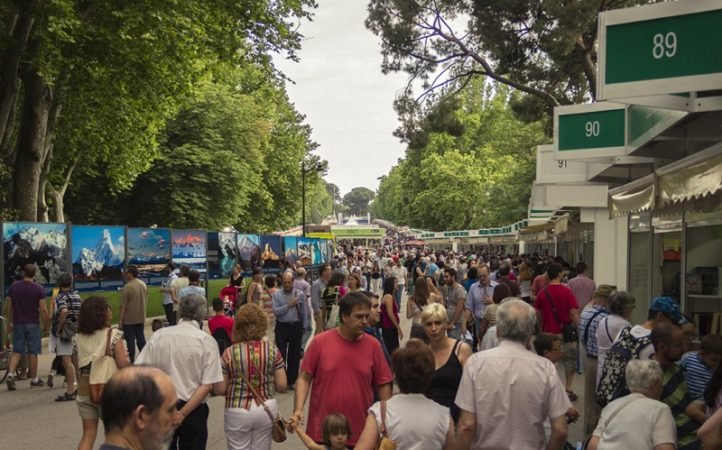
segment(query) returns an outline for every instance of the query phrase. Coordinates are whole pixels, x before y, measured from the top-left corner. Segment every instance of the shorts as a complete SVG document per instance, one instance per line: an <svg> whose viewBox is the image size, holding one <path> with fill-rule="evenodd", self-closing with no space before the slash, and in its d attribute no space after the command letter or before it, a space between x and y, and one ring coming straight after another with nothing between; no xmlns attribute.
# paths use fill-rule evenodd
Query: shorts
<svg viewBox="0 0 722 450"><path fill-rule="evenodd" d="M13 325L13 352L16 353L24 354L28 353L34 355L42 354L41 347L41 336L39 324L25 324L23 325Z"/></svg>
<svg viewBox="0 0 722 450"><path fill-rule="evenodd" d="M81 419L88 420L98 420L101 416L100 411L100 407L92 403L89 396L76 395L76 401Z"/></svg>
<svg viewBox="0 0 722 450"><path fill-rule="evenodd" d="M576 370L577 353L576 348L576 342L564 342L562 337L562 357L561 361L564 368L566 372L571 372Z"/></svg>
<svg viewBox="0 0 722 450"><path fill-rule="evenodd" d="M59 338L56 338L56 350L55 352L57 356L72 356L74 349L74 345L73 341L64 341Z"/></svg>

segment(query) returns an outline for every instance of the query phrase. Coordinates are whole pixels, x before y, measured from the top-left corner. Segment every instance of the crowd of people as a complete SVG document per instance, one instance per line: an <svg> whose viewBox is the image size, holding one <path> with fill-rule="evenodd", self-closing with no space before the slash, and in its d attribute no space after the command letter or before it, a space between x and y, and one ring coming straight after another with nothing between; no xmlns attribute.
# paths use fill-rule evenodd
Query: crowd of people
<svg viewBox="0 0 722 450"><path fill-rule="evenodd" d="M246 284L238 266L220 297L212 300L213 314L210 318L198 272L171 265L162 289L167 323L146 339L144 332L147 290L134 267L128 266L120 304L119 327L111 327L112 312L106 298L95 296L81 302L68 276L59 278L59 294L48 312L43 289L32 281L34 266L25 267L25 278L9 288L14 339L8 390L16 389L14 371L22 354L29 354L31 386L45 385L36 372L41 335L38 323L51 323L51 341L66 373L67 391L56 400L76 400L84 429L78 449L93 449L99 420L103 419L106 435L102 449L205 449L208 438L209 395L225 397L224 430L228 449L269 449L277 433L292 432L308 449L374 449L392 442L399 449L568 449L568 424L582 418L586 449L695 449L720 448L722 416L722 335L697 336L693 323L681 313L677 300L665 296L652 299L645 323L629 323L637 299L613 286L594 283L582 261L572 267L560 258L427 251L390 246L375 248L346 248L331 264L320 266L316 280L302 267L288 268L273 276L256 269ZM92 371L103 357L112 359L117 370L99 395ZM293 391L293 411L289 417L281 417L277 394ZM584 370L583 406L573 385L579 359ZM411 322L409 340L405 340L401 315Z"/></svg>

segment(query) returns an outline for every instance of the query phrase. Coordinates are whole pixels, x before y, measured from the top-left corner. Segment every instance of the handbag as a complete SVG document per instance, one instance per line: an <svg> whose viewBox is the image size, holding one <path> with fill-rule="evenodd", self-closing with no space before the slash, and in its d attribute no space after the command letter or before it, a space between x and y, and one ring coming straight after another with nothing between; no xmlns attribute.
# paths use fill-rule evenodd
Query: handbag
<svg viewBox="0 0 722 450"><path fill-rule="evenodd" d="M258 405L263 407L271 420L272 424L272 441L280 443L285 442L287 438L286 432L285 423L279 412L275 418L263 399L250 382L250 380L246 374L241 371L241 374L245 382L248 386L254 398Z"/></svg>
<svg viewBox="0 0 722 450"><path fill-rule="evenodd" d="M579 340L578 333L576 326L571 321L564 326L559 319L558 312L553 301L551 296L547 289L544 289L544 292L551 306L554 318L557 323L562 329L562 333L564 342L576 342Z"/></svg>
<svg viewBox="0 0 722 450"><path fill-rule="evenodd" d="M111 342L112 327L107 332L105 351L102 355L94 355L92 359L89 377L89 395L92 403L99 405L105 385L112 376L119 370L115 358L111 356L111 349L110 340Z"/></svg>
<svg viewBox="0 0 722 450"><path fill-rule="evenodd" d="M379 440L375 450L396 450L397 448L396 443L388 437L388 432L386 425L386 401L382 399L380 403L381 413L381 426Z"/></svg>

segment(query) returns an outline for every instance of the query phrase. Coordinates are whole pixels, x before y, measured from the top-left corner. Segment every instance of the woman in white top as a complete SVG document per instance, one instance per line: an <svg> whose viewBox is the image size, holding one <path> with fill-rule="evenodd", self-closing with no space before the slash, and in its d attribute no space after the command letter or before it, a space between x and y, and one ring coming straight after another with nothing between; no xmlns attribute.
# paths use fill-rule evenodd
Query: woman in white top
<svg viewBox="0 0 722 450"><path fill-rule="evenodd" d="M449 409L425 397L423 393L428 387L434 374L435 363L433 354L427 345L417 339L410 339L404 348L397 350L392 356L392 367L400 393L387 400L383 409L381 402L374 403L369 410L365 426L355 447L356 450L372 450L376 448L384 423L387 437L396 443L396 448L405 450L452 449L454 442L454 426Z"/></svg>
<svg viewBox="0 0 722 450"><path fill-rule="evenodd" d="M634 360L629 362L625 371L625 379L631 393L609 403L602 411L600 419L587 448L591 450L611 450L624 449L647 450L674 450L676 446L676 425L669 406L659 401L663 388L662 380L663 376L659 363L654 360Z"/></svg>
<svg viewBox="0 0 722 450"><path fill-rule="evenodd" d="M441 303L442 297L438 294L431 292L430 287L430 279L423 277L418 277L414 284L413 294L408 299L406 305L406 318L412 320L412 325L410 337L421 339L428 344L428 338L423 328L421 317L422 310L427 304L434 303Z"/></svg>
<svg viewBox="0 0 722 450"><path fill-rule="evenodd" d="M618 291L608 299L608 309L610 313L599 321L596 332L597 343L598 347L597 374L597 385L601 377L606 355L621 330L626 327L631 325L629 321L630 316L635 307L636 300L632 295L624 291Z"/></svg>
<svg viewBox="0 0 722 450"><path fill-rule="evenodd" d="M93 448L97 433L98 422L100 415L100 407L90 401L89 392L89 380L90 368L93 356L102 356L106 351L106 347L110 350L110 354L114 358L119 369L131 365L122 331L116 328L110 328L112 316L112 310L105 297L92 296L82 302L78 320L78 332L75 337L76 341L79 372L80 374L78 392L76 399L83 427L83 434L77 450L89 450ZM107 346L109 333L110 335L109 345Z"/></svg>

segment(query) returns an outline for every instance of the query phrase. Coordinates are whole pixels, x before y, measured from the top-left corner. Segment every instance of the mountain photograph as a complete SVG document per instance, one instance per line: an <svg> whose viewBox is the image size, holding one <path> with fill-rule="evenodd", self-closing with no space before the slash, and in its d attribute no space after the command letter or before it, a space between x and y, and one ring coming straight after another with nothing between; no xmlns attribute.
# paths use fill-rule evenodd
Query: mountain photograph
<svg viewBox="0 0 722 450"><path fill-rule="evenodd" d="M110 280L117 281L122 280L122 272L125 261L125 229L121 226L73 226L71 231L72 267L74 279L78 281L105 281Z"/></svg>
<svg viewBox="0 0 722 450"><path fill-rule="evenodd" d="M27 264L35 264L38 268L35 278L36 282L48 286L55 285L60 274L68 271L68 253L67 226L63 223L37 223L5 222L3 226L3 246L5 266L5 288L9 287L12 282L22 277L22 268Z"/></svg>

